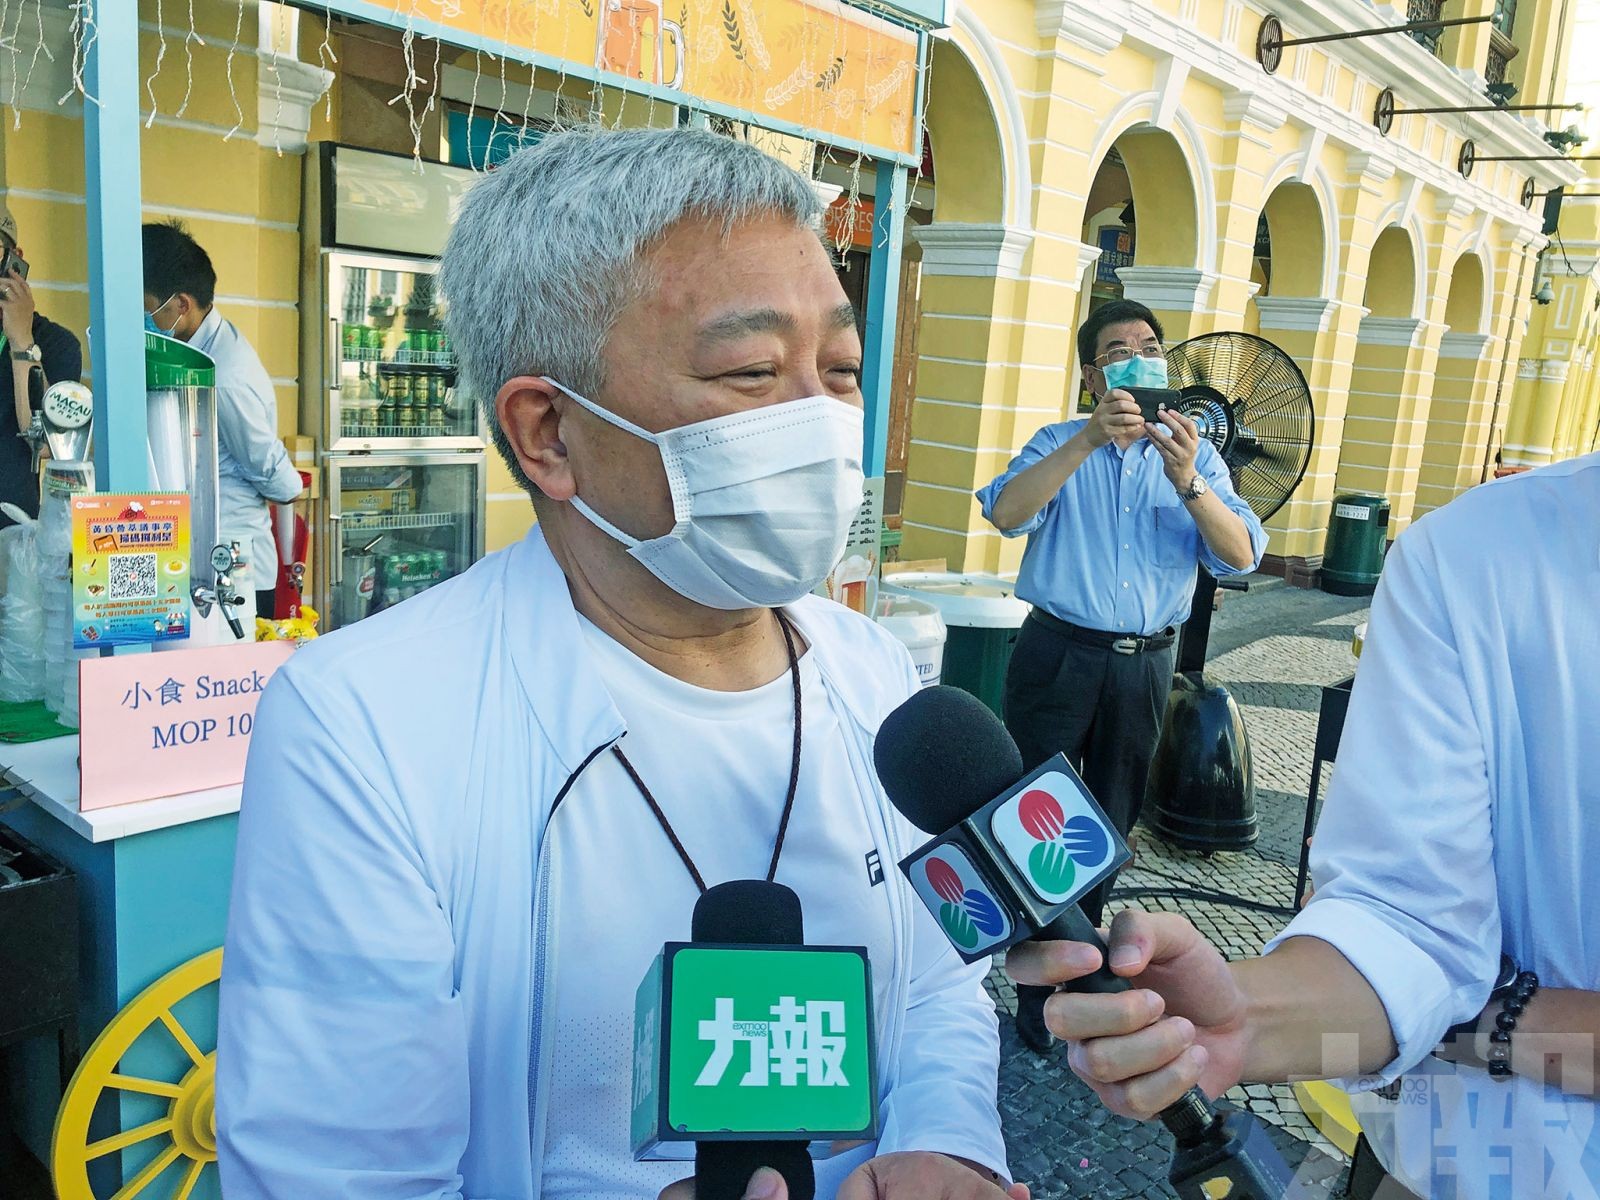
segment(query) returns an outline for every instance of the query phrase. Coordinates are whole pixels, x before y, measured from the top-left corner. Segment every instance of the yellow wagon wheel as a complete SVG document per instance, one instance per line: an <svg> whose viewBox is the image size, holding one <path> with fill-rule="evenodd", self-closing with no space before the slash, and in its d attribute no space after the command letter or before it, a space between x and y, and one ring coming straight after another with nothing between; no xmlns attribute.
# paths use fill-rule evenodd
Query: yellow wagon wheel
<svg viewBox="0 0 1600 1200"><path fill-rule="evenodd" d="M203 1049L175 1015L175 1007L187 997L219 981L223 951L219 948L191 959L156 981L115 1016L86 1054L72 1077L57 1117L52 1146L52 1171L58 1200L98 1200L88 1177L92 1164L116 1152L144 1144L157 1150L155 1156L108 1199L131 1200L168 1172L176 1183L171 1200L187 1200L216 1154L214 1106L215 1049ZM96 1141L90 1141L90 1120L103 1098L117 1092L138 1094L167 1101L165 1114L157 1119ZM173 1081L120 1073L123 1058L140 1038L160 1025L188 1060L183 1078Z"/></svg>

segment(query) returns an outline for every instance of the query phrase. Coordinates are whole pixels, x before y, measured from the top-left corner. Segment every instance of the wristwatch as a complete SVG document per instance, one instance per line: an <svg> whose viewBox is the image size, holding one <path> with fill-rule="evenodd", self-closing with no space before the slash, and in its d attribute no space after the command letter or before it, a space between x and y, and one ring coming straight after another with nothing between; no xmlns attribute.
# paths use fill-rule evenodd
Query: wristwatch
<svg viewBox="0 0 1600 1200"><path fill-rule="evenodd" d="M1186 502L1194 501L1208 493L1209 488L1203 475L1197 472L1187 490L1178 492L1179 498Z"/></svg>
<svg viewBox="0 0 1600 1200"><path fill-rule="evenodd" d="M38 366L42 361L42 350L36 342L35 344L25 350L19 349L13 345L10 351L11 359L15 362L29 362Z"/></svg>

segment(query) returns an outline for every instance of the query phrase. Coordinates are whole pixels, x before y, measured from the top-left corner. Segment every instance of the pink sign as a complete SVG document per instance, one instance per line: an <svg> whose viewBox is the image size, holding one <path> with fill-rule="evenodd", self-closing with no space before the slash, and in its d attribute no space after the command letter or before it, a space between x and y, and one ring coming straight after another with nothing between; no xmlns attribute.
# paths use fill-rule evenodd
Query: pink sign
<svg viewBox="0 0 1600 1200"><path fill-rule="evenodd" d="M293 652L292 642L276 641L84 660L80 665L80 810L89 810L241 783L256 707L266 683Z"/></svg>

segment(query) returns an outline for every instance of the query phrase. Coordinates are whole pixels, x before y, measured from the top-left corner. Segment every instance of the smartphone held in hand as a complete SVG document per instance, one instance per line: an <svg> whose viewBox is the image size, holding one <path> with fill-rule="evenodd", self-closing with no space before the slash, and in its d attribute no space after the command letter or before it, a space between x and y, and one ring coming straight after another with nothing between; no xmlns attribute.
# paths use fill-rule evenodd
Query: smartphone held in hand
<svg viewBox="0 0 1600 1200"><path fill-rule="evenodd" d="M1162 408L1177 408L1181 398L1180 394L1176 389L1133 387L1123 388L1135 401L1139 406L1143 420L1149 423L1155 423Z"/></svg>

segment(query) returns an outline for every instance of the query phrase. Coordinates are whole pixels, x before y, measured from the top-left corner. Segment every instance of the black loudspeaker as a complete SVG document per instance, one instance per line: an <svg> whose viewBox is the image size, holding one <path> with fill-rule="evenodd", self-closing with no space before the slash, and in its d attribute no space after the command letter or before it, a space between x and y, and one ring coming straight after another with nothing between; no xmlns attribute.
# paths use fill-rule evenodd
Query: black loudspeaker
<svg viewBox="0 0 1600 1200"><path fill-rule="evenodd" d="M1544 235L1552 235L1557 232L1564 193L1564 187L1556 187L1546 193L1543 230Z"/></svg>

